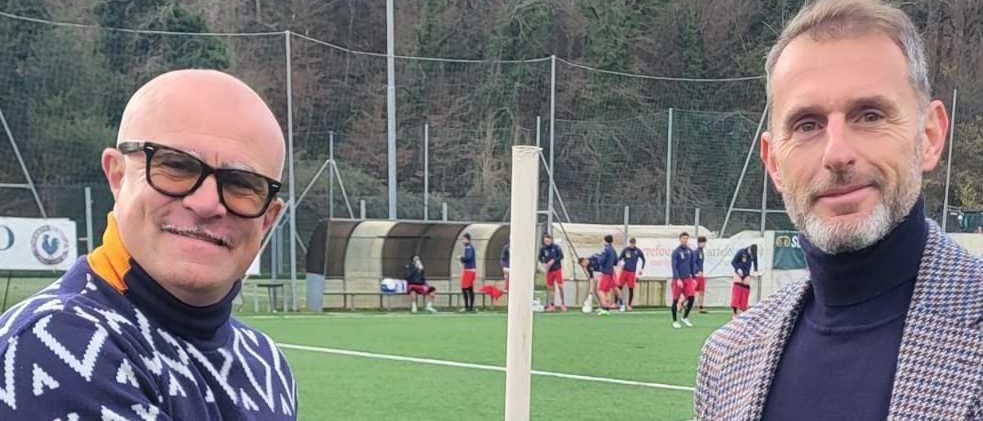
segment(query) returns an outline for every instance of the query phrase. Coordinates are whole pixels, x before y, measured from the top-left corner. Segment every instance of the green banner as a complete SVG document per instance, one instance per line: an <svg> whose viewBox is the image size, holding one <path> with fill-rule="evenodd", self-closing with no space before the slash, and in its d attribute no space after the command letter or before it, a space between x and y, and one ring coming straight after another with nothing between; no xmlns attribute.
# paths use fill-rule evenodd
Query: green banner
<svg viewBox="0 0 983 421"><path fill-rule="evenodd" d="M775 231L775 245L774 252L773 269L778 270L785 270L804 269L807 267L804 253L799 244L796 231Z"/></svg>
<svg viewBox="0 0 983 421"><path fill-rule="evenodd" d="M976 233L983 233L983 211L964 211L961 217L960 224L963 232Z"/></svg>

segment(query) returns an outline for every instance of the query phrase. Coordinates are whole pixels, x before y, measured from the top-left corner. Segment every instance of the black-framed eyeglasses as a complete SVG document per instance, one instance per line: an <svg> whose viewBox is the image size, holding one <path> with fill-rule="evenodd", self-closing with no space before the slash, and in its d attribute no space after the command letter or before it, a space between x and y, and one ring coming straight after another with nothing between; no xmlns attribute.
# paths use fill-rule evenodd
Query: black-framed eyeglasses
<svg viewBox="0 0 983 421"><path fill-rule="evenodd" d="M209 175L215 176L220 201L230 213L243 218L257 218L264 214L281 188L281 183L273 179L254 172L235 169L215 168L207 164L200 159L184 151L150 142L134 141L125 141L118 144L116 149L125 154L143 151L146 156L146 178L151 186L160 193L170 197L183 198L195 192Z"/></svg>

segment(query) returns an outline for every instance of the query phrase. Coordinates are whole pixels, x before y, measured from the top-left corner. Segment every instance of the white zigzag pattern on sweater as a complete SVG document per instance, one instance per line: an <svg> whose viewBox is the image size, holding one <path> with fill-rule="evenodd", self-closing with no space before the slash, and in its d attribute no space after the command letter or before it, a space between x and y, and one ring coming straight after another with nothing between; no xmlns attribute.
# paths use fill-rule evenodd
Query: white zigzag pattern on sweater
<svg viewBox="0 0 983 421"><path fill-rule="evenodd" d="M292 415L296 406L295 380L286 374L284 361L270 338L262 333L245 328L234 328L232 347L218 349L208 357L194 345L155 326L137 309L127 308L127 316L111 309L87 306L83 308L56 295L58 285L52 285L36 295L14 306L0 323L0 335L8 333L13 327L41 316L28 331L72 370L88 382L92 381L98 364L111 334L128 336L127 329L143 339L146 346L135 348L135 357L173 400L204 396L206 402L216 404L214 385L218 385L232 404L253 412L261 412L261 405L274 413ZM0 354L0 403L17 410L15 369L15 360L30 356L17 356L17 336L10 338L4 354ZM67 313L93 324L93 333L84 344L62 342L51 330L53 317L59 312ZM31 379L26 379L36 397L61 387L64 372L44 370L34 362ZM144 420L157 420L161 412L158 406L149 405L125 409L101 407L101 418L105 421L123 420L135 415ZM140 388L132 361L125 359L115 365L115 383ZM249 387L232 386L230 376L234 371L245 375ZM77 421L78 413L69 413L51 421ZM195 393L188 394L185 384L194 386ZM201 385L201 375L210 380Z"/></svg>
<svg viewBox="0 0 983 421"><path fill-rule="evenodd" d="M96 331L92 336L85 349L82 358L79 358L74 355L53 335L47 331L47 327L53 316L50 315L43 318L37 322L32 330L39 340L43 343L63 361L79 374L87 381L91 381L96 362L103 346L108 336L106 330L100 325L95 325Z"/></svg>

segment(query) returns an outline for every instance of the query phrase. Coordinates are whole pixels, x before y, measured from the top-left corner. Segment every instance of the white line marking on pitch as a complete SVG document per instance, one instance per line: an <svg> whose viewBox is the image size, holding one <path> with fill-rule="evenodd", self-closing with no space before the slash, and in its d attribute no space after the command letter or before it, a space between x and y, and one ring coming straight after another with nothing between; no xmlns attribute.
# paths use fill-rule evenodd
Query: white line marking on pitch
<svg viewBox="0 0 983 421"><path fill-rule="evenodd" d="M278 343L277 346L281 348L348 356L425 364L461 368L466 368L500 372L506 372L506 367L422 358L380 354L358 351ZM694 388L690 387L656 383L570 374L536 370L532 370L533 375L603 383L637 386L660 389L694 392Z"/></svg>
<svg viewBox="0 0 983 421"><path fill-rule="evenodd" d="M507 315L506 311L491 311L474 314L462 314L446 312L432 315L428 314L414 314L407 312L377 313L339 313L305 314L258 314L236 315L240 319L254 319L258 320L269 319L320 319L324 320L341 319L374 318L418 318L422 320L428 318L469 318ZM618 317L625 316L666 316L670 314L669 309L649 311L621 312L611 312ZM570 317L585 314L579 311L575 312L571 311L564 313L536 313L548 317ZM731 311L708 311L709 314L731 314ZM594 314L586 314L590 316Z"/></svg>

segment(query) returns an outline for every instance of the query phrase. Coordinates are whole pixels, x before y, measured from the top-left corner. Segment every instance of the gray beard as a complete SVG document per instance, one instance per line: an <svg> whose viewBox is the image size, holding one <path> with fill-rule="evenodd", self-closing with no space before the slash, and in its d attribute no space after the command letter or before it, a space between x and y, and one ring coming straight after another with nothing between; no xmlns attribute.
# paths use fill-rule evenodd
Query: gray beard
<svg viewBox="0 0 983 421"><path fill-rule="evenodd" d="M913 161L898 183L897 191L886 191L883 180L877 183L882 195L883 201L877 205L867 217L847 222L826 221L811 212L813 191L796 193L787 188L782 194L788 215L794 224L804 235L812 245L827 254L837 254L856 251L872 246L889 233L906 217L918 199L922 184L921 161L921 143L917 144ZM833 175L834 180L833 185L850 185L851 173L838 173Z"/></svg>

